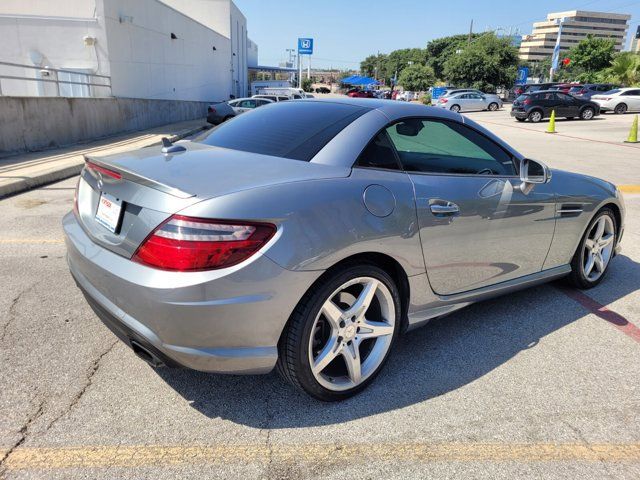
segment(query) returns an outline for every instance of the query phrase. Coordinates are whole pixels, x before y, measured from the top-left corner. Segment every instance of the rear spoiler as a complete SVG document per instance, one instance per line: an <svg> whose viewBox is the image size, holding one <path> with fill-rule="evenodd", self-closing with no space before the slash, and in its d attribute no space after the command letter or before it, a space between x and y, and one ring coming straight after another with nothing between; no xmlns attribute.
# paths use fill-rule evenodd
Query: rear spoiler
<svg viewBox="0 0 640 480"><path fill-rule="evenodd" d="M100 172L100 174L105 174L113 178L120 180L120 179L129 181L155 189L176 197L184 199L195 196L170 185L165 184L118 166L108 161L101 157L97 157L84 155L85 164L85 168L94 172Z"/></svg>

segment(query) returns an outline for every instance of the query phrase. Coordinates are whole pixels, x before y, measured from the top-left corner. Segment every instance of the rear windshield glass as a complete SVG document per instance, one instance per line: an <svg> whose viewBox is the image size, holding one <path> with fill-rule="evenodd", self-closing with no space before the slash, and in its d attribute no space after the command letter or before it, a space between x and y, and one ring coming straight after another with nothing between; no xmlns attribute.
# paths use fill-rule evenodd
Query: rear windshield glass
<svg viewBox="0 0 640 480"><path fill-rule="evenodd" d="M329 141L349 124L371 109L353 105L318 101L299 101L274 103L236 117L214 129L200 142L208 145L237 150L305 161L310 161Z"/></svg>
<svg viewBox="0 0 640 480"><path fill-rule="evenodd" d="M528 98L529 98L529 95L523 95L525 94L518 96L515 101L522 102Z"/></svg>

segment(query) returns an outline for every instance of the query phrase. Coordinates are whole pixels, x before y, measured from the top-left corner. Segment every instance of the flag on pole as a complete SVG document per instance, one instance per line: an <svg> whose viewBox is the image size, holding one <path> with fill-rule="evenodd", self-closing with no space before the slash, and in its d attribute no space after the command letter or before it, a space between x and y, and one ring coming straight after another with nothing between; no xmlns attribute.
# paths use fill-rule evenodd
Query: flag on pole
<svg viewBox="0 0 640 480"><path fill-rule="evenodd" d="M560 47L561 37L564 20L564 18L559 20L559 25L557 38L553 53L552 60L552 64L551 68L555 71L558 69L560 52Z"/></svg>

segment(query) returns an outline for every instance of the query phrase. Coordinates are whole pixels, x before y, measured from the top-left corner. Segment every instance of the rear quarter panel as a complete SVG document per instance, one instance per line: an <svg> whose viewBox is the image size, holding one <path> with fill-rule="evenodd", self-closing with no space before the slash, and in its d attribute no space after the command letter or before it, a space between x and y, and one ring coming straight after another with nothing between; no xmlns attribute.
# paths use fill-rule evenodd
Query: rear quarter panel
<svg viewBox="0 0 640 480"><path fill-rule="evenodd" d="M424 264L418 232L412 183L406 173L379 170L354 168L349 178L304 181L253 189L234 193L202 202L186 209L182 213L187 215L226 219L246 219L276 223L280 232L278 240L264 254L288 270L325 270L351 255L368 252L384 253L397 260L409 276L424 273ZM384 217L374 215L365 205L364 196L365 188L376 185L389 192L383 203L393 211Z"/></svg>

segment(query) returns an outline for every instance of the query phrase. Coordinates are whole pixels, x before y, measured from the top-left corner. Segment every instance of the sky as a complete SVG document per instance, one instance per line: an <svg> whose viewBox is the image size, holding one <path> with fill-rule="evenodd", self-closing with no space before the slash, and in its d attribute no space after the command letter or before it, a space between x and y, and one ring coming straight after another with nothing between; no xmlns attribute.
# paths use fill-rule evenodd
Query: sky
<svg viewBox="0 0 640 480"><path fill-rule="evenodd" d="M314 37L313 68L335 67L342 69L358 69L360 61L370 54L387 53L395 49L425 46L429 40L455 34L468 33L472 18L475 33L501 27L506 31L518 29L522 34L531 33L532 22L546 19L546 13L578 9L632 14L627 45L640 23L640 1L622 0L538 0L519 2L512 0L394 0L378 1L320 0L305 1L297 0L233 0L246 17L249 37L259 45L259 64L273 66L288 58L286 48L297 48L297 37Z"/></svg>

